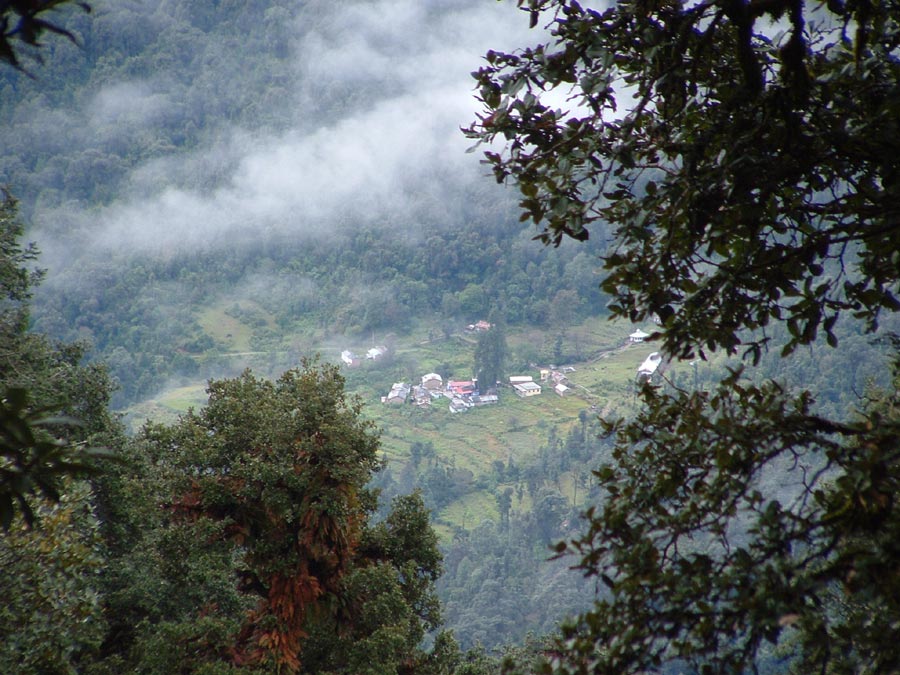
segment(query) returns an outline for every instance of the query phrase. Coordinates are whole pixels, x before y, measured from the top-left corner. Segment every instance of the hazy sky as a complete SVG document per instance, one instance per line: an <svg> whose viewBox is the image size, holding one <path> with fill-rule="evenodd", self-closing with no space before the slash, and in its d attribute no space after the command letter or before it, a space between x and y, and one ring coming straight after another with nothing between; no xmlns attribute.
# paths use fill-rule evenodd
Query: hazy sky
<svg viewBox="0 0 900 675"><path fill-rule="evenodd" d="M223 124L203 147L187 156L182 152L161 155L133 169L126 192L110 206L97 210L62 209L36 212L37 237L49 267L73 258L72 241L55 247L61 227L78 232L88 250L168 251L211 246L268 233L298 235L327 232L344 226L451 219L467 191L496 189L477 153L464 152L471 144L459 129L472 121L477 106L471 72L479 67L488 48L503 49L532 43L537 37L513 1L475 0L373 0L347 3L308 2L302 19L290 29L294 76L282 105L293 107L294 128L268 135ZM69 115L85 120L83 142L115 145L117 135L137 135L177 109L162 77L109 83ZM322 115L321 99L331 91L361 92L341 114ZM214 165L220 177L214 190L200 191L185 177ZM52 222L56 235L41 238L41 226ZM114 2L105 11L115 12Z"/></svg>

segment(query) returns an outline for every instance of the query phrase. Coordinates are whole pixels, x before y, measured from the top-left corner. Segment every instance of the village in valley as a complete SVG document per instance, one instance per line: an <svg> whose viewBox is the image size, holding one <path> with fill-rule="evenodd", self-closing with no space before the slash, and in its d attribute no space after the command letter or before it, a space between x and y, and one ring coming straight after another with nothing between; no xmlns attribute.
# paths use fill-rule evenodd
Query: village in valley
<svg viewBox="0 0 900 675"><path fill-rule="evenodd" d="M539 374L537 382L532 374L509 375L506 382L496 382L491 385L482 387L477 379L465 380L446 379L439 373L431 372L421 375L419 384L408 382L395 382L387 393L381 396L381 403L388 405L400 405L409 403L421 408L446 402L450 412L456 414L476 407L499 404L501 388L507 388L522 399L542 395L546 390L560 397L567 397L576 392L576 387L568 377L577 370L574 366L553 366L542 367L534 365ZM664 372L666 364L660 352L651 352L636 368L635 381L639 384L652 381ZM350 350L342 350L341 361L345 367L352 368L359 366L364 360L377 361L388 355L389 349L382 345L369 348L362 358ZM643 343L651 334L637 328L615 349L623 349L629 346ZM466 326L465 333L476 334L491 330L492 324L483 320Z"/></svg>

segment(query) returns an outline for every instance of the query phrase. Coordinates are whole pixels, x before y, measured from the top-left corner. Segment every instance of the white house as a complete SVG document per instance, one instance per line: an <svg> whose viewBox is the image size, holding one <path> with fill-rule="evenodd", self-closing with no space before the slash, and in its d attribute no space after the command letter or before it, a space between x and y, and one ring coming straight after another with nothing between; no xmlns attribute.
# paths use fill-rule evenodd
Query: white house
<svg viewBox="0 0 900 675"><path fill-rule="evenodd" d="M382 398L382 403L404 403L406 400L410 392L410 387L406 383L401 382L397 383L394 383L388 395Z"/></svg>
<svg viewBox="0 0 900 675"><path fill-rule="evenodd" d="M658 352L653 352L648 356L638 368L637 373L637 379L641 381L650 379L658 370L662 362L662 355Z"/></svg>
<svg viewBox="0 0 900 675"><path fill-rule="evenodd" d="M641 343L651 335L639 329L629 335L629 342L634 343Z"/></svg>
<svg viewBox="0 0 900 675"><path fill-rule="evenodd" d="M359 365L360 360L354 353L348 350L344 350L341 354L341 359L344 364L348 366L354 366Z"/></svg>
<svg viewBox="0 0 900 675"><path fill-rule="evenodd" d="M532 381L528 382L517 383L513 385L516 394L522 398L529 397L541 394L542 389L540 385Z"/></svg>
<svg viewBox="0 0 900 675"><path fill-rule="evenodd" d="M519 375L521 376L510 376L509 379L510 384L514 386L517 384L521 384L529 382L533 382L533 376Z"/></svg>
<svg viewBox="0 0 900 675"><path fill-rule="evenodd" d="M556 384L554 388L554 392L558 394L560 397L564 397L564 396L571 391L571 388L561 382Z"/></svg>
<svg viewBox="0 0 900 675"><path fill-rule="evenodd" d="M378 346L369 349L366 354L367 359L375 360L381 358L387 352L387 348L382 346Z"/></svg>
<svg viewBox="0 0 900 675"><path fill-rule="evenodd" d="M436 373L429 373L422 376L420 385L430 390L440 391L443 387L443 380L441 375Z"/></svg>

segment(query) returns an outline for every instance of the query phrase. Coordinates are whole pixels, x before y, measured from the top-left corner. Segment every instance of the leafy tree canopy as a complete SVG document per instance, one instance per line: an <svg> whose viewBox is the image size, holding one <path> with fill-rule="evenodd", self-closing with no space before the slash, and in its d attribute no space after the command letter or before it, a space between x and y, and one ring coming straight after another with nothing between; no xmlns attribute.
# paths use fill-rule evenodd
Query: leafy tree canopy
<svg viewBox="0 0 900 675"><path fill-rule="evenodd" d="M114 446L120 430L106 408L111 384L102 366L81 364L85 348L76 344L57 344L28 330L31 290L42 275L33 268L37 250L19 243L23 232L15 199L4 191L0 203L0 568L0 597L4 597L0 633L0 671L25 673L74 672L75 665L95 652L102 641L105 627L98 591L99 571L103 568L102 541L88 483L72 480L72 475L93 475L109 465L114 453L93 445Z"/></svg>
<svg viewBox="0 0 900 675"><path fill-rule="evenodd" d="M474 352L474 370L481 391L486 392L503 379L508 353L508 349L505 337L505 329L501 322L495 321L490 329L480 333L478 337Z"/></svg>
<svg viewBox="0 0 900 675"><path fill-rule="evenodd" d="M22 246L19 241L23 233L16 200L4 189L0 203L0 528L8 529L16 512L21 512L27 525L31 526L35 517L30 496L37 494L54 501L59 501L62 480L66 475L93 473L97 468L96 460L111 457L111 452L98 448L78 447L74 443L114 427L106 409L110 385L102 368L78 366L84 350L78 345L51 345L41 337L28 333L29 311L32 288L43 275L32 268L38 252L33 245Z"/></svg>
<svg viewBox="0 0 900 675"><path fill-rule="evenodd" d="M639 321L657 315L663 351L674 358L742 351L756 363L777 338L784 358L820 335L836 347L835 326L842 315L874 333L884 314L896 311L900 260L898 129L900 125L900 8L895 2L832 2L809 5L797 1L619 2L599 11L570 0L518 0L532 22L547 26L548 42L512 53L488 52L487 65L475 73L484 110L466 133L489 146L485 156L499 182L512 181L521 193L522 218L541 225L537 239L557 246L565 236L583 241L602 224L613 233L603 264L613 315ZM604 588L593 608L566 629L541 673L749 672L771 669L829 673L886 673L900 669L900 650L888 639L900 622L899 519L894 497L900 472L896 385L835 420L818 415L812 394L788 392L772 381L752 385L738 368L710 391L643 390L644 409L635 420L606 423L616 442L612 461L595 472L606 499L586 513L588 532L557 551L578 553L582 570Z"/></svg>
<svg viewBox="0 0 900 675"><path fill-rule="evenodd" d="M90 489L86 482L69 480L57 503L31 498L32 505L40 512L40 527L27 529L19 523L0 535L0 591L4 600L0 609L0 671L26 674L75 672L75 664L96 651L103 638L105 626L96 580L104 568L100 527L91 506Z"/></svg>
<svg viewBox="0 0 900 675"><path fill-rule="evenodd" d="M365 521L364 486L376 465L377 436L369 424L359 419L359 405L344 399L342 380L333 367L286 372L275 384L246 373L237 379L211 382L209 404L199 414L189 414L176 428L160 430L157 446L174 448L170 459L177 468L182 492L172 503L173 512L208 518L225 523L225 535L243 548L245 567L240 573L243 588L262 597L259 606L249 617L237 641L235 659L239 663L268 659L292 670L298 669L300 644L309 613L335 594L352 561Z"/></svg>
<svg viewBox="0 0 900 675"><path fill-rule="evenodd" d="M698 349L737 350L742 344L757 359L768 340L764 329L774 320L790 330L784 351L813 341L821 329L832 343L838 315L848 311L874 328L882 310L898 310L900 164L897 91L900 68L900 9L895 2L828 2L826 6L791 1L621 2L602 12L566 0L518 0L533 22L548 22L551 41L514 53L488 52L486 66L476 73L484 111L467 131L473 139L506 145L485 154L498 181L514 180L522 195L523 218L542 224L541 241L558 245L564 236L585 240L593 225L606 221L615 227L614 241L604 259L603 289L613 298L612 313L639 321L656 314L663 322L663 339L667 352L689 357ZM747 339L745 328L762 330ZM557 107L564 94L567 108Z"/></svg>

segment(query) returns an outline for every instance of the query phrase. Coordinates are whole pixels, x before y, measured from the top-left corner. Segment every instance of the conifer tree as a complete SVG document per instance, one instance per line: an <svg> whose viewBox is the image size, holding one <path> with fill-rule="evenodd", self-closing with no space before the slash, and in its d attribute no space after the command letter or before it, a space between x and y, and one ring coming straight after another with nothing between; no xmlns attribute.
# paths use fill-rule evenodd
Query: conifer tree
<svg viewBox="0 0 900 675"><path fill-rule="evenodd" d="M494 386L504 378L504 370L508 352L505 335L505 329L501 323L494 321L490 329L479 333L474 355L474 368L480 391L483 393Z"/></svg>

